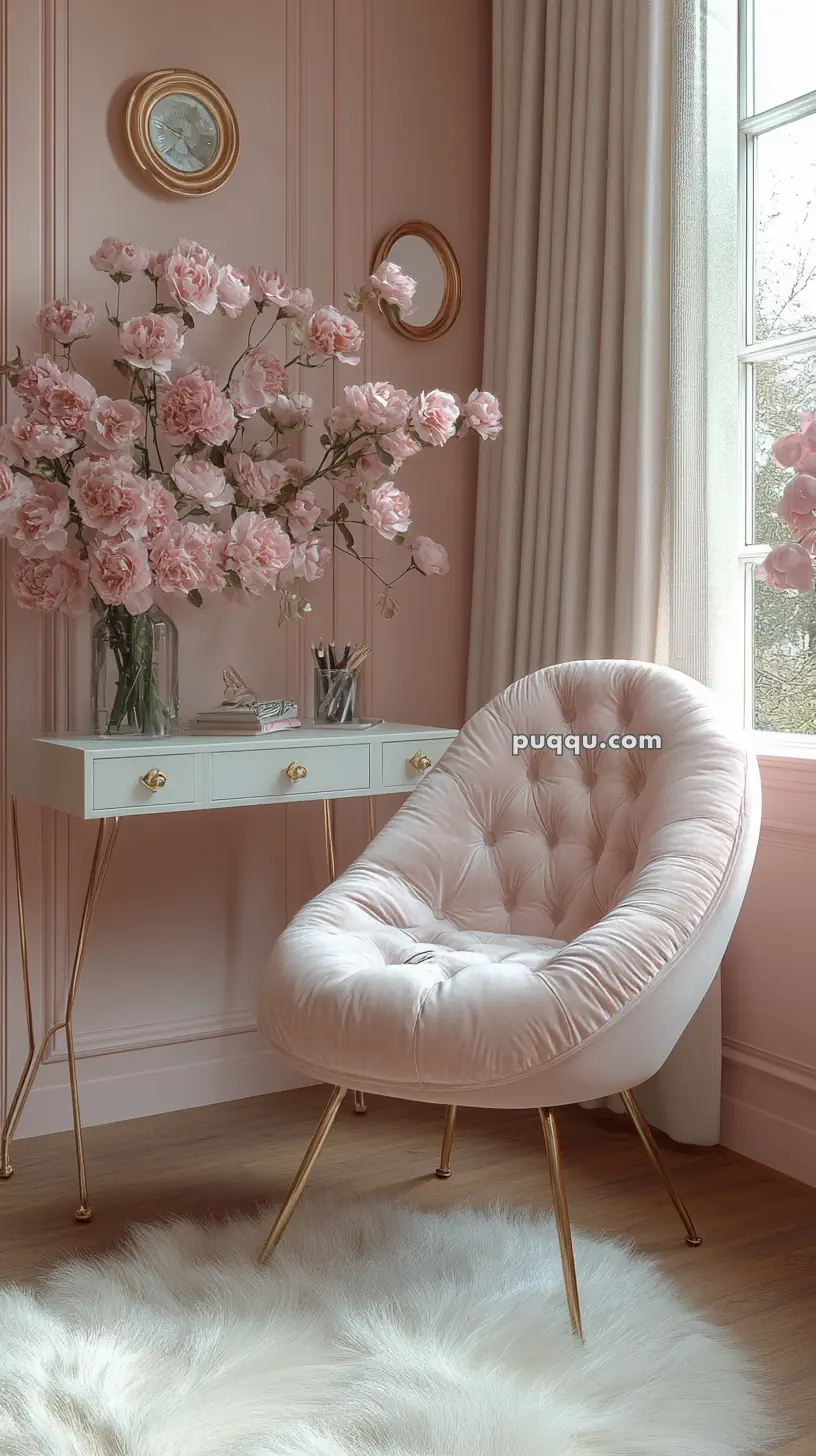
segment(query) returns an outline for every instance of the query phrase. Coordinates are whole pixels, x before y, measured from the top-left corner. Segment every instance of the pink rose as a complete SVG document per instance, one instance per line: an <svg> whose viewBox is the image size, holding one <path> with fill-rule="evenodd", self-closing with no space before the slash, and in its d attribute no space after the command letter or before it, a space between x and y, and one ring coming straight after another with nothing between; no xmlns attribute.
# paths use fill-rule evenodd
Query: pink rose
<svg viewBox="0 0 816 1456"><path fill-rule="evenodd" d="M60 298L43 307L36 316L37 325L44 332L59 342L67 345L80 338L87 337L93 331L95 316L92 306L88 303Z"/></svg>
<svg viewBox="0 0 816 1456"><path fill-rule="evenodd" d="M223 584L223 572L219 567L221 533L214 532L210 525L193 521L177 522L170 529L157 537L150 549L150 560L156 584L164 593L184 595L203 586L207 589L219 589Z"/></svg>
<svg viewBox="0 0 816 1456"><path fill-rule="evenodd" d="M17 602L23 609L50 612L61 611L69 615L80 615L89 609L90 601L88 561L82 558L75 549L69 549L57 556L24 559L15 569L12 587Z"/></svg>
<svg viewBox="0 0 816 1456"><path fill-rule="evenodd" d="M233 408L209 373L198 368L181 377L161 395L159 402L159 424L167 437L175 446L188 445L199 439L211 445L224 444L235 430L237 422Z"/></svg>
<svg viewBox="0 0 816 1456"><path fill-rule="evenodd" d="M42 422L46 422L45 401L49 388L62 380L63 372L56 360L51 355L42 355L23 368L18 378L15 391L30 417Z"/></svg>
<svg viewBox="0 0 816 1456"><path fill-rule="evenodd" d="M360 362L358 357L364 341L364 333L352 318L339 312L334 306L329 305L321 308L311 315L306 326L306 338L310 352L327 357L334 357L340 362L355 364Z"/></svg>
<svg viewBox="0 0 816 1456"><path fill-rule="evenodd" d="M484 440L495 440L502 431L502 415L497 398L490 392L473 390L462 408L463 424L460 428L460 435L465 433L470 427Z"/></svg>
<svg viewBox="0 0 816 1456"><path fill-rule="evenodd" d="M31 490L23 493L13 520L9 538L11 545L24 556L40 558L65 551L68 544L68 527L70 520L70 501L66 486L36 476L31 483Z"/></svg>
<svg viewBox="0 0 816 1456"><path fill-rule="evenodd" d="M763 562L755 568L755 578L776 589L791 589L801 593L807 592L813 586L813 561L807 551L798 542L787 542L773 548Z"/></svg>
<svg viewBox="0 0 816 1456"><path fill-rule="evenodd" d="M324 575L325 568L331 559L332 555L331 547L320 539L318 534L314 533L304 541L296 542L293 548L290 566L292 575L310 582L320 578Z"/></svg>
<svg viewBox="0 0 816 1456"><path fill-rule="evenodd" d="M313 400L307 394L295 392L290 395L278 394L267 406L268 410L279 430L292 430L305 428L308 423L310 412L313 407Z"/></svg>
<svg viewBox="0 0 816 1456"><path fill-rule="evenodd" d="M404 492L390 482L368 488L362 508L363 516L383 538L391 539L406 532L409 528L411 523L410 513L411 509L410 499Z"/></svg>
<svg viewBox="0 0 816 1456"><path fill-rule="evenodd" d="M285 317L296 319L302 319L313 311L314 304L314 295L310 289L291 288L291 296L282 313Z"/></svg>
<svg viewBox="0 0 816 1456"><path fill-rule="evenodd" d="M168 373L173 360L181 356L184 345L184 332L182 324L175 315L149 313L143 316L134 317L122 325L119 332L123 359L136 368L148 368L160 373Z"/></svg>
<svg viewBox="0 0 816 1456"><path fill-rule="evenodd" d="M168 255L164 271L164 278L171 296L185 309L191 309L204 315L212 315L218 302L219 268L214 256L198 244L182 242Z"/></svg>
<svg viewBox="0 0 816 1456"><path fill-rule="evenodd" d="M76 371L64 374L45 389L42 399L43 410L50 424L58 426L66 436L76 437L85 435L89 412L97 397L95 387Z"/></svg>
<svg viewBox="0 0 816 1456"><path fill-rule="evenodd" d="M235 318L247 307L251 300L251 290L247 277L242 271L234 269L231 265L225 265L220 268L217 285L217 302L224 314L231 318Z"/></svg>
<svg viewBox="0 0 816 1456"><path fill-rule="evenodd" d="M241 493L249 500L267 504L274 502L283 487L291 483L291 478L286 466L281 462L272 458L256 459L246 451L227 456L226 463Z"/></svg>
<svg viewBox="0 0 816 1456"><path fill-rule="evenodd" d="M778 438L774 443L771 450L772 457L778 465L784 468L796 468L800 458L808 450L808 441L802 433L791 433Z"/></svg>
<svg viewBox="0 0 816 1456"><path fill-rule="evenodd" d="M334 406L325 417L325 426L326 432L332 441L336 441L352 431L354 424L354 419L346 406Z"/></svg>
<svg viewBox="0 0 816 1456"><path fill-rule="evenodd" d="M129 538L111 538L100 536L94 540L89 549L91 583L100 599L107 605L123 605L131 614L137 614L148 610L153 601L152 575L145 541Z"/></svg>
<svg viewBox="0 0 816 1456"><path fill-rule="evenodd" d="M800 459L797 464L796 468L799 473L816 476L816 453L809 449Z"/></svg>
<svg viewBox="0 0 816 1456"><path fill-rule="evenodd" d="M263 307L270 305L283 309L288 305L292 296L292 289L285 278L276 270L266 270L254 265L249 271L249 279L252 295L255 302Z"/></svg>
<svg viewBox="0 0 816 1456"><path fill-rule="evenodd" d="M174 481L181 494L197 503L209 512L217 511L234 501L234 492L226 477L225 471L206 459L194 457L183 457L177 461L171 473Z"/></svg>
<svg viewBox="0 0 816 1456"><path fill-rule="evenodd" d="M289 564L292 556L292 545L290 539L277 520L268 518L259 512L247 511L236 520L231 529L226 554L226 567L236 573L244 589L251 595L261 595L266 589L275 587L279 573Z"/></svg>
<svg viewBox="0 0 816 1456"><path fill-rule="evenodd" d="M409 434L406 429L402 428L380 436L378 442L382 450L389 454L396 460L403 460L421 451L421 444Z"/></svg>
<svg viewBox="0 0 816 1456"><path fill-rule="evenodd" d="M412 544L412 550L413 560L424 575L446 574L449 569L449 562L447 553L444 547L427 536L417 536Z"/></svg>
<svg viewBox="0 0 816 1456"><path fill-rule="evenodd" d="M800 532L806 530L814 525L813 511L816 507L816 477L800 473L795 476L786 487L777 505L777 511L780 517L793 531Z"/></svg>
<svg viewBox="0 0 816 1456"><path fill-rule="evenodd" d="M303 489L294 499L287 501L285 507L290 535L294 541L299 542L306 540L321 515L321 508L316 502L313 493L307 489Z"/></svg>
<svg viewBox="0 0 816 1456"><path fill-rule="evenodd" d="M112 237L106 237L98 249L90 257L91 264L98 271L110 274L118 274L130 276L147 271L151 255L147 250L132 242Z"/></svg>
<svg viewBox="0 0 816 1456"><path fill-rule="evenodd" d="M411 398L407 392L386 381L346 386L344 392L347 413L366 431L391 431L401 428L408 418L411 407Z"/></svg>
<svg viewBox="0 0 816 1456"><path fill-rule="evenodd" d="M6 464L0 462L0 535L6 535L23 495L30 492L32 488L31 484L27 477L15 474Z"/></svg>
<svg viewBox="0 0 816 1456"><path fill-rule="evenodd" d="M53 460L61 458L78 447L77 439L68 436L56 425L47 425L22 417L17 417L0 428L0 455L14 463L32 465L39 459Z"/></svg>
<svg viewBox="0 0 816 1456"><path fill-rule="evenodd" d="M247 417L272 403L285 388L286 378L284 366L281 360L264 347L258 347L251 352L238 369L230 385L229 397L239 415Z"/></svg>
<svg viewBox="0 0 816 1456"><path fill-rule="evenodd" d="M114 400L106 396L99 396L87 415L86 428L86 447L105 451L128 452L136 441L142 437L144 428L144 417L135 405L125 400Z"/></svg>
<svg viewBox="0 0 816 1456"><path fill-rule="evenodd" d="M364 450L351 457L349 464L357 478L370 485L378 484L392 477L394 469L383 463L375 450Z"/></svg>
<svg viewBox="0 0 816 1456"><path fill-rule="evenodd" d="M395 306L403 317L409 316L413 309L413 301L417 286L416 280L406 275L395 263L385 260L370 277L369 282L376 296L388 304Z"/></svg>
<svg viewBox="0 0 816 1456"><path fill-rule="evenodd" d="M143 481L143 488L148 510L148 516L146 530L146 539L150 544L156 536L169 529L175 524L177 517L175 498L158 479L151 478Z"/></svg>
<svg viewBox="0 0 816 1456"><path fill-rule="evenodd" d="M411 412L411 423L416 434L424 442L433 446L442 446L454 435L460 411L456 399L452 394L439 390L433 390L427 393L422 392L414 401Z"/></svg>
<svg viewBox="0 0 816 1456"><path fill-rule="evenodd" d="M142 479L133 474L126 463L111 457L89 457L77 464L71 477L70 490L81 519L85 525L105 536L114 537L126 533L132 536L144 536L148 517L148 503Z"/></svg>
<svg viewBox="0 0 816 1456"><path fill-rule="evenodd" d="M148 254L148 259L146 271L150 277L156 280L163 277L169 255L167 251L151 251Z"/></svg>

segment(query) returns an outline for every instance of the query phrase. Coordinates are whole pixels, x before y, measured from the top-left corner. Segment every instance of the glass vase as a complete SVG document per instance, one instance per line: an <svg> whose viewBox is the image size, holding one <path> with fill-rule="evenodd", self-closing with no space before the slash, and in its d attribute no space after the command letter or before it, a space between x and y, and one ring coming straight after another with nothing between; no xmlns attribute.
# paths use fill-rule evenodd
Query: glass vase
<svg viewBox="0 0 816 1456"><path fill-rule="evenodd" d="M178 679L178 635L175 623L155 604L146 612L132 615L123 606L106 606L98 618L92 630L92 719L94 734L126 734L150 737L166 736L178 733L179 696Z"/></svg>

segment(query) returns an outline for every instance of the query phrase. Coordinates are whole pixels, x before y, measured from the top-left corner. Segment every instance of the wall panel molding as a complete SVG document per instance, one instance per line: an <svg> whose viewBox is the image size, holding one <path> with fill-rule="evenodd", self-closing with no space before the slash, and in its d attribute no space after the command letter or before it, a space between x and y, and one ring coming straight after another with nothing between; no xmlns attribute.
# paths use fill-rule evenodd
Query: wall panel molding
<svg viewBox="0 0 816 1456"><path fill-rule="evenodd" d="M144 1051L151 1048L180 1045L186 1042L208 1040L256 1031L257 1018L253 1009L244 1009L236 1012L150 1023L125 1029L111 1029L100 1032L74 1035L77 1055L81 1059L121 1052ZM68 1060L62 1047L51 1059L55 1062Z"/></svg>
<svg viewBox="0 0 816 1456"><path fill-rule="evenodd" d="M9 988L8 928L10 923L9 864L9 819L6 787L7 737L7 668L8 656L7 621L8 617L7 548L4 541L0 546L0 610L2 614L2 628L0 632L0 868L2 891L0 898L0 1037L0 1055L2 1062L0 1073L0 1116L4 1117L8 1098ZM8 239L9 205L8 187L1 182L8 174L9 117L8 88L8 0L0 0L0 352L5 360L9 354L8 324ZM0 423L7 420L7 389L4 380L0 392Z"/></svg>

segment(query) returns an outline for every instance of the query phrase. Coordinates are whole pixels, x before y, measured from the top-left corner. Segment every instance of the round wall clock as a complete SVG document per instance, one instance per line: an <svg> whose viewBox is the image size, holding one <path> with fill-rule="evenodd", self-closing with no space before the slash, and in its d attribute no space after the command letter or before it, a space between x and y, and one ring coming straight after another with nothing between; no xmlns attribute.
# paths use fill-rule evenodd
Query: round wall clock
<svg viewBox="0 0 816 1456"><path fill-rule="evenodd" d="M136 162L162 188L182 196L202 195L216 190L227 180L237 161L239 138L236 116L225 94L204 76L191 71L167 70L148 75L136 86L128 102L126 114L127 139Z"/></svg>

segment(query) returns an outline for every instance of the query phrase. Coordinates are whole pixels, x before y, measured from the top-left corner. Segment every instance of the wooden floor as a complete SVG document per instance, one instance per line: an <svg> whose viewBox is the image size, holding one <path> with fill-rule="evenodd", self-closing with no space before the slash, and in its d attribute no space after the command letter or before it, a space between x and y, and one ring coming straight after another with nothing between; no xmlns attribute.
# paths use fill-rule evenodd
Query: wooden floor
<svg viewBox="0 0 816 1456"><path fill-rule="evenodd" d="M614 1114L565 1109L559 1123L573 1224L588 1231L630 1236L644 1253L654 1256L698 1306L731 1331L757 1357L788 1429L777 1448L778 1456L816 1456L816 1192L721 1149L695 1150L660 1141L704 1241L701 1249L687 1249L676 1215L628 1125ZM73 1219L76 1196L72 1137L63 1134L16 1144L13 1179L0 1185L0 1275L4 1281L26 1281L67 1253L104 1250L119 1239L128 1223L166 1215L243 1210L282 1197L326 1100L326 1088L309 1089L91 1129L85 1135L94 1222L79 1226ZM461 1112L453 1156L453 1177L444 1183L434 1177L442 1128L442 1109L371 1098L369 1113L362 1118L343 1108L309 1186L346 1195L370 1190L436 1210L463 1200L479 1206L497 1199L546 1209L549 1201L542 1135L536 1113Z"/></svg>

